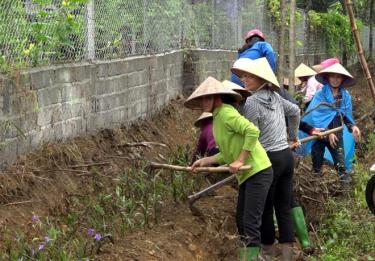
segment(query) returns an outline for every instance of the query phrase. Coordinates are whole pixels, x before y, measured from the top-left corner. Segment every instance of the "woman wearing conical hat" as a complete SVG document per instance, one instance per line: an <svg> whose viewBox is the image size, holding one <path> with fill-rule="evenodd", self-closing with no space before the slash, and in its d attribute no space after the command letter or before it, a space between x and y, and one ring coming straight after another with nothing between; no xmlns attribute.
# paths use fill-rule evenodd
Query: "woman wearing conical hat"
<svg viewBox="0 0 375 261"><path fill-rule="evenodd" d="M315 77L316 73L321 71L326 68L327 68L332 65L341 62L336 58L330 58L323 60L320 64L311 66L313 67L311 68L302 64L298 67L296 69L295 73L296 77L299 77L302 81L305 80L305 84L302 90L305 94L303 101L305 104L305 108L307 108L312 99L316 93L316 92L320 90L323 86L319 81L317 81Z"/></svg>
<svg viewBox="0 0 375 261"><path fill-rule="evenodd" d="M261 230L262 246L262 250L264 257L272 259L273 251L273 245L275 241L275 229L273 219L273 209L275 209L278 223L280 236L279 241L282 247L282 260L292 260L292 251L294 239L294 232L290 206L292 190L292 180L294 169L294 161L292 152L289 148L287 136L285 117L288 117L288 129L290 140L297 141L300 113L298 106L282 98L275 90L279 89L279 84L270 66L265 58L261 58L254 60L247 59L242 61L236 61L231 69L233 73L237 74L246 87L252 94L246 101L244 108L244 116L256 125L260 131L260 141L266 151L271 162L274 174L274 179L268 195L263 217Z"/></svg>
<svg viewBox="0 0 375 261"><path fill-rule="evenodd" d="M246 33L245 38L245 43L238 51L238 59L243 58L257 59L262 57L266 57L274 72L276 69L276 55L273 49L271 44L266 41L266 37L264 33L257 29L252 29ZM236 75L232 73L231 77L231 81L243 87L243 83L240 80Z"/></svg>
<svg viewBox="0 0 375 261"><path fill-rule="evenodd" d="M283 86L285 90L289 90L289 81L288 77L284 77L283 80ZM302 83L302 81L298 78L296 77L294 81L294 87L295 85L298 89L298 85L299 87Z"/></svg>
<svg viewBox="0 0 375 261"><path fill-rule="evenodd" d="M207 112L203 112L200 116L195 122L194 125L198 128L200 128L200 134L197 145L192 157L192 163L196 161L199 158L203 156L211 156L217 154L219 151L216 145L213 134L212 127L212 113Z"/></svg>
<svg viewBox="0 0 375 261"><path fill-rule="evenodd" d="M184 105L189 108L194 109L203 109L204 112L211 112L213 115L213 133L220 152L214 156L202 158L193 163L193 168L217 164L229 164L231 173L236 173L241 166L246 165L251 165L251 170L239 173L237 177L239 185L239 193L238 197L236 218L238 231L243 245L240 249L240 256L241 260L257 260L260 248L260 228L261 220L268 191L273 179L273 173L271 164L264 149L258 140L259 135L259 131L257 127L242 116L239 113L231 104L242 100L241 96L212 77L208 77L190 96L186 101Z"/></svg>
<svg viewBox="0 0 375 261"><path fill-rule="evenodd" d="M304 105L303 107L306 108L317 91L321 89L323 85L315 79L315 75L318 73L303 63L301 63L295 70L295 77L299 79L302 83L300 92L304 94L302 101Z"/></svg>
<svg viewBox="0 0 375 261"><path fill-rule="evenodd" d="M313 165L313 174L320 176L324 158L325 148L329 150L334 164L338 172L341 183L349 183L351 180L349 173L352 166L352 162L354 155L354 140L358 142L360 139L360 130L355 124L352 113L352 101L349 92L344 88L353 82L353 77L341 64L336 63L321 71L315 78L324 84L323 88L316 94L307 109L307 112L321 103L327 103L331 104L335 107L321 106L307 114L303 119L309 123L320 128L331 129L338 127L344 124L346 127L343 132L339 132L334 134L330 134L327 138L318 140L306 145L310 145Z"/></svg>

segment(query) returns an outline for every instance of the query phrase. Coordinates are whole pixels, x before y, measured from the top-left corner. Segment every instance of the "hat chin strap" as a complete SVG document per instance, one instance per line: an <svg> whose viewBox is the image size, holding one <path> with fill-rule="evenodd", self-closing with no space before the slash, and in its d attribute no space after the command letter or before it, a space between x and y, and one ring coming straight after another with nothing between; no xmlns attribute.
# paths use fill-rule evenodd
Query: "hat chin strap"
<svg viewBox="0 0 375 261"><path fill-rule="evenodd" d="M252 94L264 88L265 87L271 87L272 85L272 84L266 81L264 83L255 90L254 91L250 91Z"/></svg>

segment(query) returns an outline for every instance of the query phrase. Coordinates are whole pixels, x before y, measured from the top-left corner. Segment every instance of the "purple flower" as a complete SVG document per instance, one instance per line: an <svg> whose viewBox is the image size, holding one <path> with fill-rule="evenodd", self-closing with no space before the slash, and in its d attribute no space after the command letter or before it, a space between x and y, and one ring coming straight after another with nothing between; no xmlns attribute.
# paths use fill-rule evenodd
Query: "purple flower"
<svg viewBox="0 0 375 261"><path fill-rule="evenodd" d="M35 222L39 222L40 220L39 216L35 215L32 216L32 221Z"/></svg>
<svg viewBox="0 0 375 261"><path fill-rule="evenodd" d="M96 241L100 241L102 237L100 233L96 233L98 234L95 234L94 239Z"/></svg>
<svg viewBox="0 0 375 261"><path fill-rule="evenodd" d="M45 236L44 239L45 239L45 243L47 243L51 241L51 239L47 236Z"/></svg>
<svg viewBox="0 0 375 261"><path fill-rule="evenodd" d="M87 230L87 234L91 236L93 236L95 231L93 228L88 228Z"/></svg>
<svg viewBox="0 0 375 261"><path fill-rule="evenodd" d="M38 248L39 251L41 251L45 248L45 244L40 244Z"/></svg>

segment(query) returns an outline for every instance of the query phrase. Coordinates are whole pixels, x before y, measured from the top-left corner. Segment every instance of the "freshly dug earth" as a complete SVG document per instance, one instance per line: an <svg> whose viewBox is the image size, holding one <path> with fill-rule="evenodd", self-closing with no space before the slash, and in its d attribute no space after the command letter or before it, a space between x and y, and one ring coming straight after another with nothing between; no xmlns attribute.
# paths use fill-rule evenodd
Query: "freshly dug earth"
<svg viewBox="0 0 375 261"><path fill-rule="evenodd" d="M105 250L98 258L101 260L173 260L234 260L238 259L236 255L237 243L235 220L236 190L230 186L225 186L211 196L200 200L194 204L204 213L204 217L199 217L192 215L187 204L183 204L170 206L163 210L162 217L160 224L152 229L145 231L138 231L120 240L114 245Z"/></svg>
<svg viewBox="0 0 375 261"><path fill-rule="evenodd" d="M19 224L32 213L40 215L54 215L58 211L63 211L67 206L66 198L77 193L86 193L89 186L85 186L92 169L97 167L104 176L111 176L128 168L140 165L142 160L156 160L161 161L172 156L179 146L191 147L192 141L192 123L197 114L182 108L182 101L173 102L153 119L144 120L130 127L109 130L107 129L93 135L77 138L65 143L48 144L39 150L25 156L20 157L17 162L1 172L0 179L0 226L15 224ZM152 141L167 145L163 146L156 145L150 148L141 144L134 146L130 144L144 141ZM104 182L109 182L103 177Z"/></svg>
<svg viewBox="0 0 375 261"><path fill-rule="evenodd" d="M3 229L20 229L26 233L32 215L48 216L55 220L65 215L72 206L72 198L95 193L92 176L94 172L101 172L96 178L103 186L113 187L112 178L130 167L140 168L143 161L150 160L164 162L173 157L182 145L189 152L196 142L192 123L199 115L183 108L181 99L174 102L153 118L141 121L133 126L101 131L93 135L77 138L65 143L49 144L31 154L19 158L17 162L0 173L0 240ZM238 244L235 222L235 212L237 191L235 183L230 186L225 186L211 195L196 202L195 205L204 213L203 217L194 216L189 209L188 204L183 202L171 202L162 208L158 222L150 228L134 231L124 236L114 235L114 244L105 244L97 256L99 260L236 260ZM305 159L297 163L295 177L296 191L299 201L305 210L310 231L320 222L327 198L345 193L346 189L340 188L336 173L327 167L322 178L316 179L312 178L310 172L310 163ZM365 108L362 104L372 104L364 82L360 81L356 86L350 89L353 96L356 118L370 111L371 106ZM158 142L167 145L133 146L129 143L139 143L144 141ZM360 126L364 129L374 130L374 123L367 118ZM296 246L297 257L304 258ZM312 231L310 237L314 242L315 235ZM364 131L365 139L370 131Z"/></svg>

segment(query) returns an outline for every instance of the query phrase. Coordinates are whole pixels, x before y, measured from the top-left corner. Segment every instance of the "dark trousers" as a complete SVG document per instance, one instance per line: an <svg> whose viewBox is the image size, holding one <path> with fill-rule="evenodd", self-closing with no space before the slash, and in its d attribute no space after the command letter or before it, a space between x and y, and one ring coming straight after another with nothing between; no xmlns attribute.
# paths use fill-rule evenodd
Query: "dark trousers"
<svg viewBox="0 0 375 261"><path fill-rule="evenodd" d="M300 206L298 202L294 193L293 189L292 188L291 197L291 205L290 203L291 208L299 207Z"/></svg>
<svg viewBox="0 0 375 261"><path fill-rule="evenodd" d="M313 144L312 149L311 156L312 154L313 171L318 174L321 170L323 164L325 148L327 147L331 154L334 162L335 167L339 174L339 175L343 175L346 171L345 166L344 159L343 138L340 136L338 136L339 139L335 148L333 148L330 144L328 139L324 139L318 140Z"/></svg>
<svg viewBox="0 0 375 261"><path fill-rule="evenodd" d="M260 246L260 229L262 220L262 216L268 192L273 179L273 172L271 167L263 170L252 176L240 185L238 198L236 218L237 226L240 237L244 247Z"/></svg>
<svg viewBox="0 0 375 261"><path fill-rule="evenodd" d="M274 178L269 192L267 198L262 220L261 233L261 240L262 244L270 245L274 243L275 239L275 228L273 218L273 209L275 209L276 217L278 224L280 237L278 242L283 243L294 242L294 232L291 213L291 202L293 181L292 181L294 169L294 160L292 152L289 148L285 149L285 150L267 153L270 160L271 161L274 174Z"/></svg>

